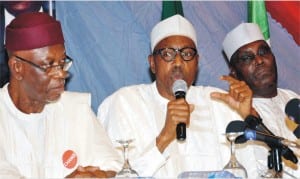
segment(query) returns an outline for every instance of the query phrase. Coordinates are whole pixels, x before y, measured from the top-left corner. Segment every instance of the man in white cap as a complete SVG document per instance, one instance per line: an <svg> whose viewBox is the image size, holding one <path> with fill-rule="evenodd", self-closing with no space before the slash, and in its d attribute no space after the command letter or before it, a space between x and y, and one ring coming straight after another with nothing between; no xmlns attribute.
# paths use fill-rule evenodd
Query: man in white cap
<svg viewBox="0 0 300 179"><path fill-rule="evenodd" d="M198 69L198 64L199 56L197 50L197 41L195 29L189 21L180 15L175 15L158 23L153 29L151 33L151 53L148 58L151 70L157 79L151 84L144 84L125 87L119 90L104 100L98 110L98 118L103 124L112 140L127 139L135 140L130 144L128 156L132 168L141 176L170 177L174 178L184 171L210 171L221 170L229 160L229 147L226 143L225 132L225 128L230 120L239 119L246 116L251 113L251 103L252 93L248 86L244 83L226 75L222 79L228 81L231 87L229 93L211 87L193 86ZM176 99L172 90L173 85L176 80L184 80L187 84L186 98ZM179 123L186 124L186 139L182 141L176 139L176 128ZM223 100L227 105L210 99L211 92L213 92L212 97ZM121 155L119 144L114 144L119 150ZM231 109L232 107L236 112Z"/></svg>
<svg viewBox="0 0 300 179"><path fill-rule="evenodd" d="M283 137L292 141L296 141L296 136L293 135L293 130L296 126L289 128L285 121L286 116L285 111L285 106L291 98L299 98L299 95L290 90L277 88L277 70L275 58L269 45L264 39L261 31L258 25L254 23L241 23L227 34L223 42L223 49L229 61L230 71L230 75L239 80L245 81L249 86L253 92L253 106L257 112L258 112L266 127L276 135ZM268 147L264 146L262 147L257 145L256 150L256 154L261 154L256 156L257 162L260 168L264 167L267 171L267 166ZM283 168L287 171L298 178L300 177L300 172L299 165L297 166L291 162L289 162L288 167ZM291 122L288 119L287 122Z"/></svg>
<svg viewBox="0 0 300 179"><path fill-rule="evenodd" d="M90 107L90 94L68 92L64 91L65 80L68 76L68 69L73 61L66 54L62 29L59 21L45 13L34 12L19 15L6 27L6 47L9 57L10 81L0 91L0 178L53 178L76 177L113 177L121 167L121 159L113 149L112 145L104 129L98 122Z"/></svg>

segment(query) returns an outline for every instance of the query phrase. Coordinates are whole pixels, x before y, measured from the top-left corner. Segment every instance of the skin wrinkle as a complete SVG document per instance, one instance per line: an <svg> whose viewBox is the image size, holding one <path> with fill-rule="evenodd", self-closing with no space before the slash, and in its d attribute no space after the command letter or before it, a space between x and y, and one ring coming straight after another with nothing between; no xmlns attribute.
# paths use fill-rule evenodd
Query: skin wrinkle
<svg viewBox="0 0 300 179"><path fill-rule="evenodd" d="M184 61L178 53L174 60L170 62L165 61L158 55L150 55L148 59L149 61L152 73L154 73L156 77L158 92L164 97L170 100L175 98L172 91L172 86L175 80L180 79L184 79L187 83L188 87L192 85L195 80L195 77L198 71L198 66L199 54L195 55L194 59L190 61ZM158 49L165 48L170 47L168 48L180 49L185 47L189 47L196 48L192 40L186 37L182 36L171 36L166 38L159 42L157 46L155 47L154 51Z"/></svg>
<svg viewBox="0 0 300 179"><path fill-rule="evenodd" d="M50 102L56 101L64 90L64 81L67 76L67 72L63 72L62 70L54 76L52 76L37 68L27 63L21 61L17 59L14 55L23 57L40 66L48 64L52 61L58 64L60 60L64 58L65 54L65 47L61 44L59 45L55 45L32 50L16 51L9 54L11 54L9 63L11 67L12 74L11 81L8 87L10 96L11 96L14 103L22 112L27 113L36 113L41 112L46 104ZM14 78L15 74L17 74L17 76L21 76L21 80L18 78Z"/></svg>
<svg viewBox="0 0 300 179"><path fill-rule="evenodd" d="M176 139L176 127L178 123L185 123L189 128L190 120L190 115L194 109L194 104L190 104L183 98L179 99L175 99L172 91L172 87L175 80L182 79L186 81L188 88L194 83L198 69L199 54L195 55L194 59L188 61L184 61L181 56L177 53L173 61L167 62L160 55L156 54L155 55L151 54L148 58L151 70L155 74L156 80L156 84L159 94L163 97L169 100L167 107L167 111L164 126L156 138L156 145L159 151L163 152L168 145L174 140ZM235 110L244 118L251 113L252 97L252 92L248 86L243 82L235 79L229 76L224 76L220 79L227 81L231 87L228 94L226 93L215 92L211 93L211 98L223 101ZM184 36L169 36L158 43L154 50L168 48L181 49L187 47L196 48L194 43L191 39Z"/></svg>
<svg viewBox="0 0 300 179"><path fill-rule="evenodd" d="M262 56L258 55L259 49L267 45L265 41L259 40L248 44L242 47L233 55L231 63L231 70L230 74L236 78L245 81L249 86L252 90L254 94L254 97L259 97L268 98L273 97L277 95L277 72L276 61L274 56L271 50L269 55ZM239 62L238 58L240 54L245 52L250 52L256 54L254 59L248 63Z"/></svg>

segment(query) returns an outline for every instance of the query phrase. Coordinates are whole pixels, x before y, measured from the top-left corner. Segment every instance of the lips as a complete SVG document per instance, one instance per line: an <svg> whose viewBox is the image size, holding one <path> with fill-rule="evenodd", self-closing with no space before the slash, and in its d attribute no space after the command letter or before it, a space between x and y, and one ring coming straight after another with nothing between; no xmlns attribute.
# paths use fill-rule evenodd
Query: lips
<svg viewBox="0 0 300 179"><path fill-rule="evenodd" d="M171 75L174 80L183 79L184 75L183 76L182 70L181 70L177 68L175 68L172 72L172 74Z"/></svg>
<svg viewBox="0 0 300 179"><path fill-rule="evenodd" d="M255 72L255 77L258 78L264 78L264 77L272 75L273 73L270 69L262 68L258 70Z"/></svg>
<svg viewBox="0 0 300 179"><path fill-rule="evenodd" d="M61 95L59 94L63 93L64 89L64 85L59 85L59 86L51 88L50 90L52 94L55 93Z"/></svg>

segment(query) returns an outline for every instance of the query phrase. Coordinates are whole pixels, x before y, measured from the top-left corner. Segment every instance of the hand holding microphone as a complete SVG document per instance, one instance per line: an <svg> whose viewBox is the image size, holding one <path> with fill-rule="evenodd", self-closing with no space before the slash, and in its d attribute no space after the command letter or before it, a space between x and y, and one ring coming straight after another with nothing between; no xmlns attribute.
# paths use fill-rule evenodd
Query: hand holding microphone
<svg viewBox="0 0 300 179"><path fill-rule="evenodd" d="M176 138L180 141L184 141L186 138L186 126L188 126L190 121L190 116L191 112L195 109L193 104L188 104L184 98L187 90L187 85L185 81L183 80L176 80L173 85L173 94L176 99L177 100L170 100L167 106L167 110L165 122L164 126L162 130L159 135L156 139L156 147L157 145L159 152L163 152L166 147Z"/></svg>

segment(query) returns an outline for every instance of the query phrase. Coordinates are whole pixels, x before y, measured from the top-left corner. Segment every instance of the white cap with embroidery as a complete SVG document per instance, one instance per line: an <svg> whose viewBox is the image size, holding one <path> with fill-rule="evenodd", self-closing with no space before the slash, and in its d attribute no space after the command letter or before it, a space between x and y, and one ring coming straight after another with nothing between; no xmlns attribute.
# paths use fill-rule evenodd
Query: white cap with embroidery
<svg viewBox="0 0 300 179"><path fill-rule="evenodd" d="M224 51L227 56L228 60L230 60L233 54L241 47L252 42L259 40L264 40L263 34L262 33L259 27L256 23L242 23L239 25L227 34L223 42L223 47Z"/></svg>
<svg viewBox="0 0 300 179"><path fill-rule="evenodd" d="M175 35L185 36L189 38L195 43L195 44L197 48L197 43L196 32L192 24L185 18L180 15L177 14L161 21L157 24L156 24L152 30L151 35L151 49L152 53L155 47L159 42L167 37Z"/></svg>

